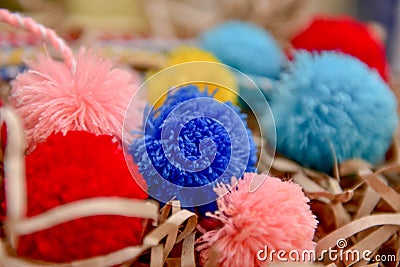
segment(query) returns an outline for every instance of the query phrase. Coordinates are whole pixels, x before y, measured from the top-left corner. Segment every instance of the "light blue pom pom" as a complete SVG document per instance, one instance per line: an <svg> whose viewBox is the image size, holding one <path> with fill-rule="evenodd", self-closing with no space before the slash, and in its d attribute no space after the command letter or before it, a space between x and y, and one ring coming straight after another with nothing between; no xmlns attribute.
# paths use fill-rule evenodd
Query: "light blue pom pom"
<svg viewBox="0 0 400 267"><path fill-rule="evenodd" d="M299 51L287 72L282 75L282 79L277 85L277 92L270 103L275 122L277 133L277 151L305 166L325 172L331 172L333 165L333 155L336 154L339 163L351 158L361 158L375 165L384 159L385 153L390 145L393 135L398 123L396 109L397 105L395 97L387 85L376 73L372 71L363 63L353 57L332 52L324 52L320 54L312 54Z"/></svg>
<svg viewBox="0 0 400 267"><path fill-rule="evenodd" d="M246 22L236 21L229 21L207 31L202 34L200 38L200 43L203 49L207 50L214 54L221 62L239 70L246 74L264 76L274 79L278 78L284 62L284 55L280 48L271 35L263 29L255 25Z"/></svg>

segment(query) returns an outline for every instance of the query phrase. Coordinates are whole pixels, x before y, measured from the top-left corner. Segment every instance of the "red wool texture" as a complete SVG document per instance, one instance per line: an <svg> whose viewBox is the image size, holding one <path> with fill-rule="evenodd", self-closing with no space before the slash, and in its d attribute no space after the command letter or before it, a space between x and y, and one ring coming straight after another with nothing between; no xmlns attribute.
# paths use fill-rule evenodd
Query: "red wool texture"
<svg viewBox="0 0 400 267"><path fill-rule="evenodd" d="M314 51L333 50L354 56L365 63L371 68L375 69L385 81L388 81L389 66L385 56L385 49L384 45L374 33L371 27L364 24L349 17L330 18L326 17L316 17L306 29L296 35L292 40L292 44L295 49L304 49L310 51Z"/></svg>
<svg viewBox="0 0 400 267"><path fill-rule="evenodd" d="M118 143L113 142L113 137L105 135L97 136L88 132L72 131L65 135L59 134L52 134L45 143L40 143L32 153L27 156L26 161L28 208L28 217L37 215L52 208L75 201L95 197L122 197L136 199L145 199L149 196L142 188L146 188L144 180L138 172L134 173L135 179L131 175L125 161L123 152ZM18 255L51 262L66 262L106 254L128 246L141 244L144 230L144 219L119 216L109 216L103 215L82 218L67 222L54 227L21 237L19 243L17 251Z"/></svg>

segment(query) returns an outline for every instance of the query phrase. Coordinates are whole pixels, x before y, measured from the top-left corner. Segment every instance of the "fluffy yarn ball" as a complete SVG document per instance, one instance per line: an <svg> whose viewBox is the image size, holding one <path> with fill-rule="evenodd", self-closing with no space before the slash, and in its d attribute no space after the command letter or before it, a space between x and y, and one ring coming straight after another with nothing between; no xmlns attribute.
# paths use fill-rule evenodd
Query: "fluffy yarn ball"
<svg viewBox="0 0 400 267"><path fill-rule="evenodd" d="M240 177L245 171L254 171L257 158L257 150L250 130L247 125L246 116L240 113L239 108L228 102L224 103L214 100L207 90L202 91L193 85L188 85L169 94L164 104L158 109L152 110L146 119L143 135L133 140L128 150L132 155L149 187L149 194L158 200L174 198L181 200L183 206L194 207L198 198L210 196L210 199L216 200L212 187L204 188L196 194L186 194L180 189L161 183L162 180L167 180L175 185L187 187L199 187L212 184L217 178L225 181L233 176ZM203 209L213 209L212 205Z"/></svg>
<svg viewBox="0 0 400 267"><path fill-rule="evenodd" d="M164 93L166 88L172 88L188 82L188 81L199 86L203 91L205 88L204 83L198 82L196 81L203 81L221 85L227 88L219 87L218 91L214 94L215 98L223 102L228 101L236 102L238 89L234 74L227 68L221 65L221 66L209 69L209 65L199 64L188 64L168 71L170 75L157 76L146 81L147 87L147 92L150 103L158 103L154 106L158 107L165 101L166 97ZM165 65L166 68L185 63L192 62L211 62L220 63L216 57L210 53L197 47L187 46L180 46L169 52L167 58ZM215 91L217 87L209 84L207 86L209 92ZM155 73L149 72L150 76Z"/></svg>
<svg viewBox="0 0 400 267"><path fill-rule="evenodd" d="M36 144L44 141L54 132L60 132L65 133L72 130L82 130L97 134L114 135L118 138L121 138L124 114L130 100L138 86L138 79L128 71L115 67L113 61L100 58L82 49L77 58L76 71L73 75L64 63L55 61L48 57L41 57L37 61L29 63L29 71L17 76L16 80L12 83L11 100L23 119L28 150L32 151Z"/></svg>
<svg viewBox="0 0 400 267"><path fill-rule="evenodd" d="M386 82L388 79L388 64L385 55L385 49L384 45L367 25L348 17L329 18L327 17L316 17L306 29L296 34L292 41L294 48L299 49L305 49L309 51L317 51L330 50L339 51L353 56L359 59L378 72Z"/></svg>
<svg viewBox="0 0 400 267"><path fill-rule="evenodd" d="M209 259L211 251L215 252L220 266L238 267L245 266L263 266L272 260L267 257L265 261L257 260L258 251L268 247L268 251L275 250L287 251L287 257L291 251L313 250L316 246L312 241L317 223L315 216L311 213L307 198L299 185L271 177L265 174L245 173L243 180L232 181L232 185L221 185L215 190L221 198L217 200L219 209L213 217L219 219L223 225L220 229L209 231L197 240L197 249L200 253L200 259L203 265ZM258 181L263 181L255 191L251 191L251 183L256 177ZM273 261L277 261L276 255L274 255Z"/></svg>
<svg viewBox="0 0 400 267"><path fill-rule="evenodd" d="M38 144L36 149L26 157L27 192L28 202L28 217L37 215L52 208L75 201L95 197L123 197L135 199L147 199L147 193L141 189L145 187L145 182L138 172L134 174L135 180L126 165L123 152L117 143L113 142L113 137L104 135L96 136L90 133L81 131L70 131L64 136L60 133L51 135L46 142ZM119 216L109 216L103 215L82 218L60 224L51 228L23 236L20 238L17 250L18 255L51 262L66 262L106 254L128 246L141 244L142 237L144 230L144 219Z"/></svg>
<svg viewBox="0 0 400 267"><path fill-rule="evenodd" d="M254 94L255 90L260 90L269 102L271 91L271 85L273 81L279 78L280 73L284 67L286 60L283 52L273 37L264 29L248 22L238 21L228 21L217 26L203 33L200 37L200 43L203 48L213 53L221 62L230 66L246 74L253 82L249 82L248 79L237 73L236 74L240 90L240 104L245 110L250 108L258 113L262 113L266 111L265 101L259 93Z"/></svg>
<svg viewBox="0 0 400 267"><path fill-rule="evenodd" d="M275 123L277 134L277 151L298 162L305 166L325 172L331 172L335 154L339 163L348 159L357 158L363 159L373 164L382 161L389 146L398 123L398 117L396 111L396 98L387 85L379 75L362 62L350 56L335 52L328 51L315 54L304 51L297 53L287 73L283 74L281 82L277 85L278 89L271 102L271 108Z"/></svg>
<svg viewBox="0 0 400 267"><path fill-rule="evenodd" d="M200 37L200 43L203 48L213 53L220 61L245 73L246 74L264 76L275 79L278 78L284 63L284 55L279 46L270 34L265 30L257 26L250 23L238 21L228 21L204 32Z"/></svg>

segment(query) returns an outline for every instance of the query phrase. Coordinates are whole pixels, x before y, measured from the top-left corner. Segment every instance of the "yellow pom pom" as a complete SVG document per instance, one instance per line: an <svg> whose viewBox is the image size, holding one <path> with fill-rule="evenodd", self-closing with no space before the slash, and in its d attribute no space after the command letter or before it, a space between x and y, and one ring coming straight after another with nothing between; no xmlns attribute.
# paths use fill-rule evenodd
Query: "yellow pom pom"
<svg viewBox="0 0 400 267"><path fill-rule="evenodd" d="M222 64L211 64L220 62L210 53L195 47L185 46L181 46L170 52L167 58L164 70L155 77L148 80L146 84L148 101L157 108L165 101L166 93L168 89L190 84L194 84L204 91L207 88L210 94L216 90L215 98L223 102L230 101L236 104L238 88L235 77L231 70ZM149 78L155 72L149 72L147 76ZM190 64L178 65L185 63L190 63ZM176 67L170 68L168 68L174 66Z"/></svg>
<svg viewBox="0 0 400 267"><path fill-rule="evenodd" d="M171 51L169 54L167 61L167 67L183 63L191 62L196 61L200 61L219 62L217 58L212 54L206 51L196 47L186 46L181 46Z"/></svg>

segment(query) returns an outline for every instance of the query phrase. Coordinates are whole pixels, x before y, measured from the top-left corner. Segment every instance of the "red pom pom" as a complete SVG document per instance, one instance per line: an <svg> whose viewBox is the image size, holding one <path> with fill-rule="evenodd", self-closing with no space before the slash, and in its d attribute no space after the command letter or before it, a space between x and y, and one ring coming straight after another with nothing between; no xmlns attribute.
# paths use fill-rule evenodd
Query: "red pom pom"
<svg viewBox="0 0 400 267"><path fill-rule="evenodd" d="M26 158L26 162L28 205L28 216L34 216L50 209L73 201L102 196L113 196L140 199L147 199L147 194L137 182L145 184L143 179L137 172L134 179L126 165L123 152L118 143L113 142L113 137L104 135L98 136L85 132L71 131L65 136L58 134L51 135L45 143L38 144L37 148ZM18 255L51 262L66 262L106 254L128 246L137 245L141 243L144 230L144 219L103 215L83 218L64 223L48 229L21 237L19 243L17 251Z"/></svg>
<svg viewBox="0 0 400 267"><path fill-rule="evenodd" d="M305 49L309 51L334 50L337 50L355 57L367 64L370 67L376 69L384 80L388 82L388 64L385 55L385 50L384 46L372 32L372 31L368 26L349 17L331 18L325 18L321 17L315 19L305 30L297 34L292 40L292 45L297 49Z"/></svg>

